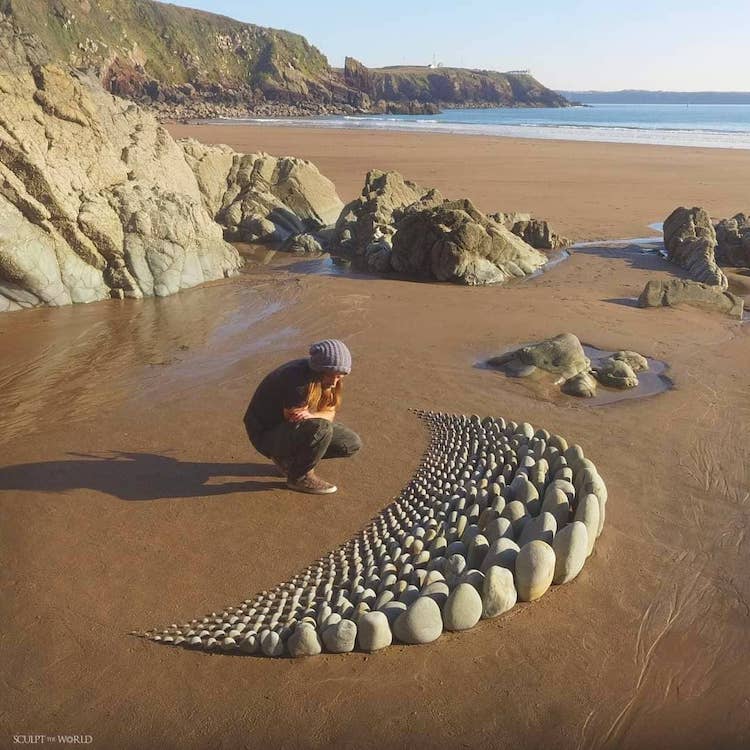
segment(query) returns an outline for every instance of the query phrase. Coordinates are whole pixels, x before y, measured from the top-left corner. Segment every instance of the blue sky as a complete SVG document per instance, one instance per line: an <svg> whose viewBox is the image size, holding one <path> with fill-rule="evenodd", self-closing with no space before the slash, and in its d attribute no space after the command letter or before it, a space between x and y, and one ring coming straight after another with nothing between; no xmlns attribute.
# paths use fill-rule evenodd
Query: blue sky
<svg viewBox="0 0 750 750"><path fill-rule="evenodd" d="M750 0L715 0L709 4L695 0L633 0L626 2L603 0L528 0L524 2L481 0L379 0L372 2L329 0L178 0L177 4L212 11L257 24L299 32L324 53L333 66L342 66L345 55L355 56L368 66L429 63L435 58L446 65L503 70L527 68L545 85L560 89L604 89L735 90L750 91L750 52L747 33Z"/></svg>

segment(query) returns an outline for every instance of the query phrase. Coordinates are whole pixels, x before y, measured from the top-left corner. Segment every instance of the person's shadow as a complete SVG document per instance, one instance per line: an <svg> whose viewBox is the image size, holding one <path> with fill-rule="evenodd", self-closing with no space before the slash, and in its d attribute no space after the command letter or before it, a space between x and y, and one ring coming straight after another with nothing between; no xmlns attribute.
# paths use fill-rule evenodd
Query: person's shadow
<svg viewBox="0 0 750 750"><path fill-rule="evenodd" d="M79 489L90 489L109 494L124 500L152 500L166 498L188 498L267 490L281 485L282 479L276 476L272 463L206 463L183 461L159 454L113 451L93 454L68 453L73 459L23 464L0 467L0 490L20 490L50 492L63 492ZM212 478L243 477L246 481L227 481L206 483ZM248 481L247 477L270 477L265 481Z"/></svg>

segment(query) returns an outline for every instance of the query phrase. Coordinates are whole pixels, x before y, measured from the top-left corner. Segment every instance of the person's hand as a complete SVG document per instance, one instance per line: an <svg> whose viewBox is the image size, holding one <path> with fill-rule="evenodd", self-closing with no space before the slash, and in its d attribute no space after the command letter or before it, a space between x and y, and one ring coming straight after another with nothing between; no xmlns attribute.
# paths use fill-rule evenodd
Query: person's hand
<svg viewBox="0 0 750 750"><path fill-rule="evenodd" d="M313 418L313 415L307 407L300 407L298 408L290 409L286 410L286 415L287 421L294 423L298 423L307 419Z"/></svg>

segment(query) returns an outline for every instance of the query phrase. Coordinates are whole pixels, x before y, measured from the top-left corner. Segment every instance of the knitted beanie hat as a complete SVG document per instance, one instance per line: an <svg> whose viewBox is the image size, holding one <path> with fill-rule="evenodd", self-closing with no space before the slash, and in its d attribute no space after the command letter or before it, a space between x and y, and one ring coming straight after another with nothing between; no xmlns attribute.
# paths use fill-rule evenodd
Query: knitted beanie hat
<svg viewBox="0 0 750 750"><path fill-rule="evenodd" d="M310 348L309 352L310 356L310 365L311 369L317 372L336 372L347 374L351 373L352 359L350 351L342 341L333 339L327 339L313 344Z"/></svg>

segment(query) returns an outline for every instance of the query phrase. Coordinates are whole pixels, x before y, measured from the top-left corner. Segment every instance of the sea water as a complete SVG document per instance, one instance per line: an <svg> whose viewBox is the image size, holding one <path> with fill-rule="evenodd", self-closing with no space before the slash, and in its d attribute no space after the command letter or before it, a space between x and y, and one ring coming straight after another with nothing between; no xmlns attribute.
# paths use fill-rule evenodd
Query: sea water
<svg viewBox="0 0 750 750"><path fill-rule="evenodd" d="M743 149L750 149L750 105L738 104L594 104L564 108L523 108L449 109L437 115L380 115L228 119L212 122L223 122L372 130L445 133L526 138Z"/></svg>

